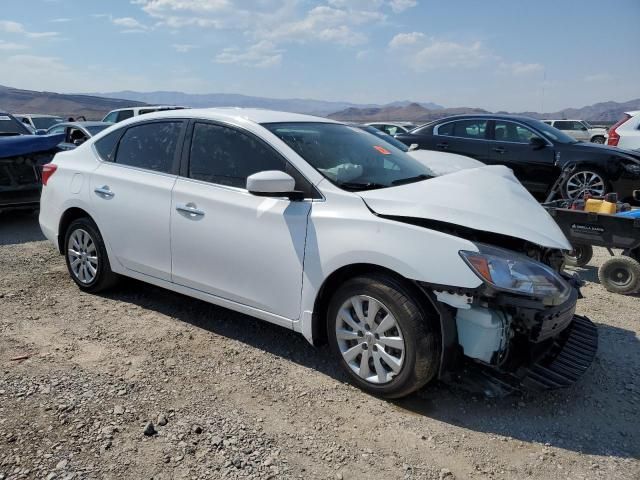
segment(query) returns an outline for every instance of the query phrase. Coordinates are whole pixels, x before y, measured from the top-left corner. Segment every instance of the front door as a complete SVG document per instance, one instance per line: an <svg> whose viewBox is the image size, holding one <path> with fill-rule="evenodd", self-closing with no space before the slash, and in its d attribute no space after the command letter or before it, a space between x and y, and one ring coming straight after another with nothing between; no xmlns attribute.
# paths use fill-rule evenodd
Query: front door
<svg viewBox="0 0 640 480"><path fill-rule="evenodd" d="M91 176L90 187L96 221L115 258L124 268L165 280L171 280L170 221L171 192L177 177L178 146L183 135L184 121L164 121L140 124L129 127L122 136L110 161L103 161ZM100 141L110 142L110 135L97 142L96 149L100 150ZM119 131L112 134L119 135Z"/></svg>
<svg viewBox="0 0 640 480"><path fill-rule="evenodd" d="M175 184L171 208L172 256L172 279L176 283L295 321L300 312L304 251L307 223L312 203L308 201L291 201L286 198L268 198L253 195L245 189L247 177L255 172L270 170L288 171L287 161L265 143L250 133L228 126L204 122L197 122L191 127L188 164Z"/></svg>
<svg viewBox="0 0 640 480"><path fill-rule="evenodd" d="M498 164L505 165L512 169L516 177L531 193L545 194L561 172L555 165L555 156L553 147L549 144L542 148L531 146L530 141L532 137L540 137L536 133L523 125L510 121L496 120L494 124L493 133L494 138L490 146L491 164Z"/></svg>

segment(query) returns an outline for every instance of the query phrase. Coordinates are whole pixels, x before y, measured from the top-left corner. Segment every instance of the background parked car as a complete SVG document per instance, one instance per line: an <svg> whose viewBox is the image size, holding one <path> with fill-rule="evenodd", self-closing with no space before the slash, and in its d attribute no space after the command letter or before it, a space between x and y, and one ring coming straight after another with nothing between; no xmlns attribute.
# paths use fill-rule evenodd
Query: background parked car
<svg viewBox="0 0 640 480"><path fill-rule="evenodd" d="M73 149L80 145L93 136L112 125L111 123L101 122L65 122L56 125L48 129L46 133L49 135L54 134L64 134L63 142L58 145L59 148L63 150L68 150Z"/></svg>
<svg viewBox="0 0 640 480"><path fill-rule="evenodd" d="M563 166L570 162L576 163L577 168L567 181L563 192L566 198L578 198L587 193L598 195L613 191L617 192L621 198L631 200L636 190L640 189L640 155L592 143L579 142L563 132L540 121L521 116L501 115L462 115L442 119L396 137L407 145L415 144L421 149L446 151L472 157L486 164L502 164L511 168L516 176L531 193L541 198L545 197L561 172Z"/></svg>
<svg viewBox="0 0 640 480"><path fill-rule="evenodd" d="M176 106L145 106L143 107L135 107L118 109L110 111L102 120L102 122L112 123L116 123L136 116L154 112L170 110L178 110L187 108L188 107Z"/></svg>
<svg viewBox="0 0 640 480"><path fill-rule="evenodd" d="M38 133L43 133L50 128L56 124L64 122L64 119L61 117L52 115L34 114L16 114L15 117L25 124L30 126Z"/></svg>
<svg viewBox="0 0 640 480"><path fill-rule="evenodd" d="M607 144L613 146L630 150L640 150L640 111L625 112L623 117L615 124L610 129Z"/></svg>
<svg viewBox="0 0 640 480"><path fill-rule="evenodd" d="M6 136L25 135L31 135L35 132L22 123L12 115L8 113L0 113L0 137Z"/></svg>
<svg viewBox="0 0 640 480"><path fill-rule="evenodd" d="M409 132L411 130L417 127L417 125L407 122L374 122L365 124L374 127L392 136L397 134Z"/></svg>
<svg viewBox="0 0 640 480"><path fill-rule="evenodd" d="M587 142L602 144L604 144L607 136L607 130L603 128L598 128L591 126L588 122L581 120L544 120L543 122L556 128L564 132L577 140Z"/></svg>

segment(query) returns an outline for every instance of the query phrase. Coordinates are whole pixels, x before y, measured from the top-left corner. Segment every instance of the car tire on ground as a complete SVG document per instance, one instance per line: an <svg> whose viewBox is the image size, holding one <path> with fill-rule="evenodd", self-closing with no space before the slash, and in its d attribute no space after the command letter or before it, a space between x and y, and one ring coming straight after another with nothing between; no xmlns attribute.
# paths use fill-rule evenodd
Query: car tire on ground
<svg viewBox="0 0 640 480"><path fill-rule="evenodd" d="M599 170L588 167L580 167L568 177L563 186L563 192L564 198L572 200L583 197L585 193L590 193L594 196L602 196L607 193L609 189L607 178Z"/></svg>
<svg viewBox="0 0 640 480"><path fill-rule="evenodd" d="M564 254L566 265L574 267L582 267L588 264L591 260L593 256L593 249L591 245L577 244L573 245L573 250L569 252Z"/></svg>
<svg viewBox="0 0 640 480"><path fill-rule="evenodd" d="M118 279L117 275L112 272L103 239L96 224L89 218L83 217L73 221L66 230L64 244L64 253L68 270L71 277L81 290L92 293L100 292L114 285Z"/></svg>
<svg viewBox="0 0 640 480"><path fill-rule="evenodd" d="M605 142L605 137L603 136L596 136L591 139L591 143L602 144L606 143Z"/></svg>
<svg viewBox="0 0 640 480"><path fill-rule="evenodd" d="M331 349L354 384L366 391L385 398L397 398L405 396L422 387L437 374L440 356L440 344L437 320L432 314L427 313L409 287L401 280L387 274L373 274L348 280L338 288L330 302L327 315L327 331Z"/></svg>
<svg viewBox="0 0 640 480"><path fill-rule="evenodd" d="M640 289L640 262L637 260L628 256L623 255L610 258L604 262L598 271L598 277L602 285L609 291L613 293L624 294L622 295L637 293Z"/></svg>

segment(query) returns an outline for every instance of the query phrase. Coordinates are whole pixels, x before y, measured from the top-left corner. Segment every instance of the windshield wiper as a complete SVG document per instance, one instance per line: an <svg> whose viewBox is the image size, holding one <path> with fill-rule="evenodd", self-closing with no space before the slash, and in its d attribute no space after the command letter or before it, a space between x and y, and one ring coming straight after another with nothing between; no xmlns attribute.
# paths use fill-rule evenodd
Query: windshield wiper
<svg viewBox="0 0 640 480"><path fill-rule="evenodd" d="M416 176L392 181L391 184L395 186L397 185L401 185L411 183L413 183L425 180L432 178L432 177L425 174L421 174Z"/></svg>
<svg viewBox="0 0 640 480"><path fill-rule="evenodd" d="M387 188L389 186L383 184L372 182L363 183L353 182L344 182L339 184L340 188L345 188L349 190L366 190L383 188Z"/></svg>

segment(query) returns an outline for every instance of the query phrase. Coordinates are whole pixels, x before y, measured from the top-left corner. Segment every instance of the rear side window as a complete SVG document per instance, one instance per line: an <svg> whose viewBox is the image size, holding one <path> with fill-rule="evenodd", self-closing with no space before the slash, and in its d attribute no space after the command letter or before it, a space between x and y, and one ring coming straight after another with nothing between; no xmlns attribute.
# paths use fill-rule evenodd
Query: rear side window
<svg viewBox="0 0 640 480"><path fill-rule="evenodd" d="M115 148L117 144L119 138L122 132L120 129L107 135L96 141L94 145L95 149L99 156L103 161L113 161L114 159Z"/></svg>
<svg viewBox="0 0 640 480"><path fill-rule="evenodd" d="M119 143L115 159L116 163L168 174L174 170L175 158L183 122L153 122L131 127L126 130Z"/></svg>
<svg viewBox="0 0 640 480"><path fill-rule="evenodd" d="M454 131L453 136L463 138L484 139L485 138L485 134L487 122L486 120L463 120L461 121L454 122Z"/></svg>

